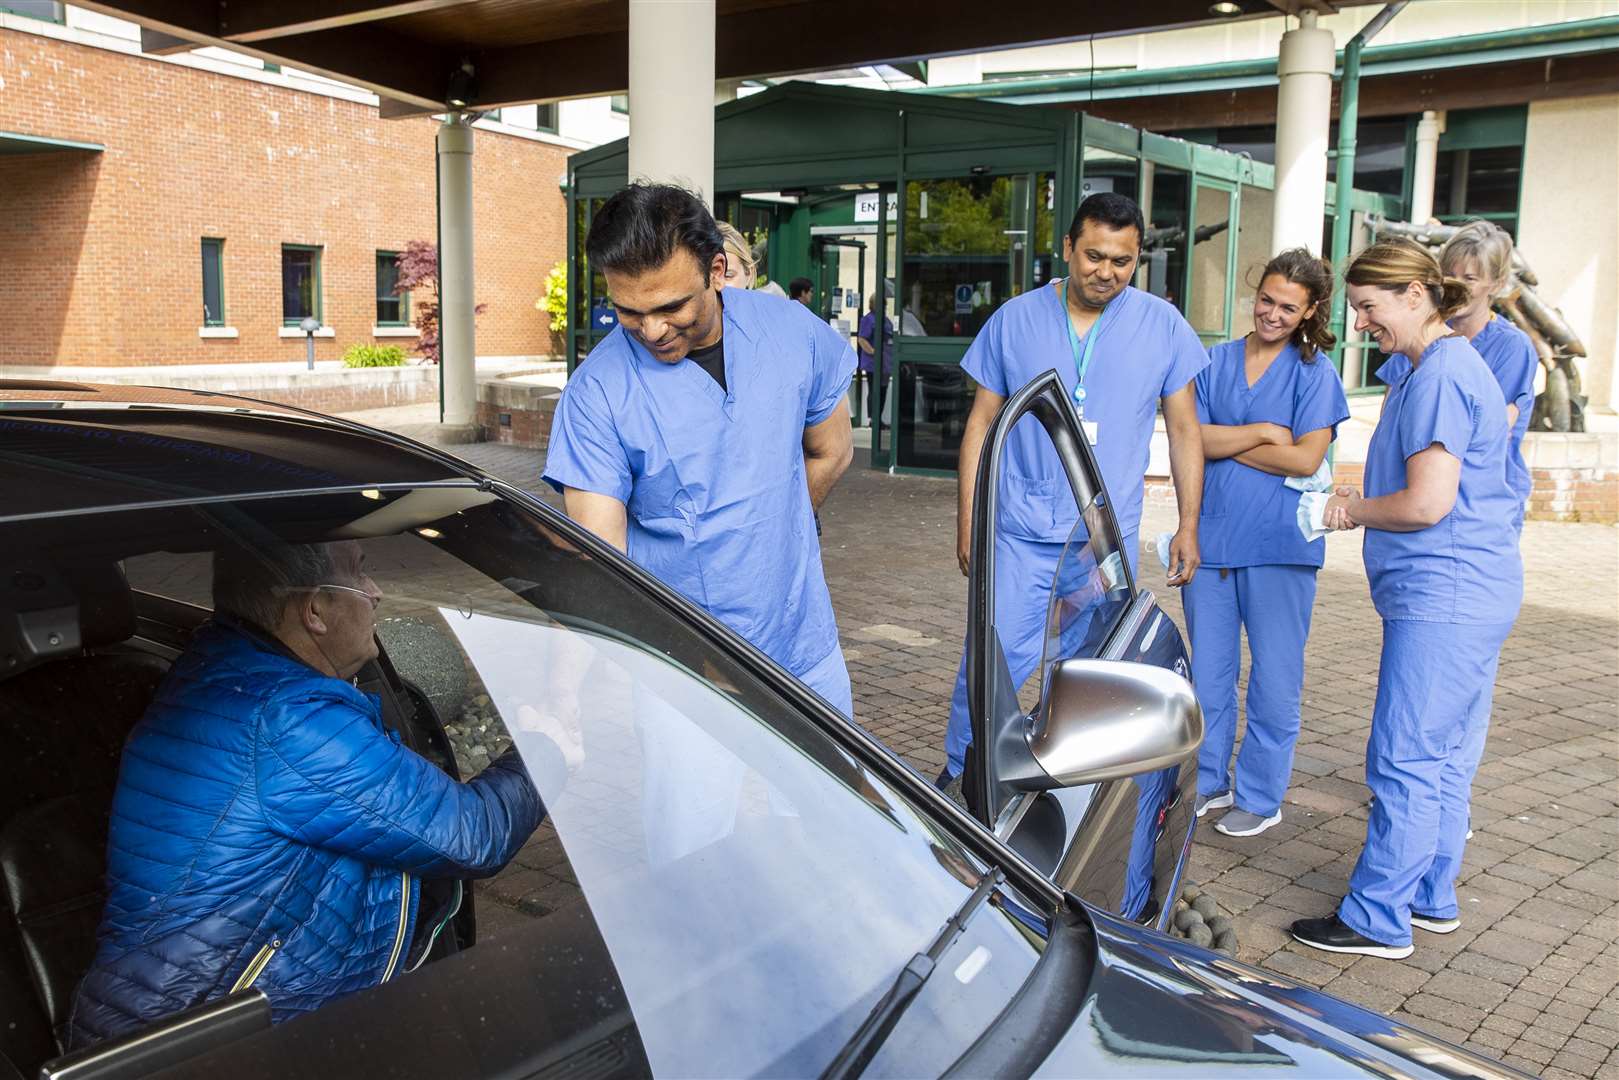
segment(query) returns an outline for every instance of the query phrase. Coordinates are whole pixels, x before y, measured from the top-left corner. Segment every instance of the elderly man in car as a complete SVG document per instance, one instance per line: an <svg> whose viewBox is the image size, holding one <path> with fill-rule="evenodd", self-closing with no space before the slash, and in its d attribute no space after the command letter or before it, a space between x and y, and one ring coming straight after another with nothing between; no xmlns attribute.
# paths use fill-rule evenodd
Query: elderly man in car
<svg viewBox="0 0 1619 1080"><path fill-rule="evenodd" d="M197 631L126 744L111 813L105 905L93 964L77 990L68 1038L75 1047L131 1031L175 1011L254 986L267 993L277 1022L316 1008L332 999L398 977L420 963L461 899L455 879L491 876L512 858L546 813L519 757L511 750L468 783L460 783L408 748L383 723L378 699L350 682L375 655L374 611L381 598L356 542L220 551L214 561L215 618Z"/></svg>

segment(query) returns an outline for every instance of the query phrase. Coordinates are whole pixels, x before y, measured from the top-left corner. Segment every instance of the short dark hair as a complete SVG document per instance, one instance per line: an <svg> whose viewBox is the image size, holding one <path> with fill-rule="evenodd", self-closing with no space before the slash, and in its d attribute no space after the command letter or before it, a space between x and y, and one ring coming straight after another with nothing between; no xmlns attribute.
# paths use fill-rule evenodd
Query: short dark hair
<svg viewBox="0 0 1619 1080"><path fill-rule="evenodd" d="M795 300L802 296L812 294L814 290L814 283L807 277L798 277L791 280L788 287L788 297Z"/></svg>
<svg viewBox="0 0 1619 1080"><path fill-rule="evenodd" d="M1071 242L1077 243L1085 221L1093 221L1112 229L1136 228L1139 240L1145 238L1145 225L1140 207L1133 198L1113 192L1097 192L1083 199L1074 216L1067 234Z"/></svg>
<svg viewBox="0 0 1619 1080"><path fill-rule="evenodd" d="M215 610L268 632L276 631L292 592L306 590L332 582L336 569L329 544L290 544L272 541L259 546L227 545L215 551L213 561L213 597Z"/></svg>
<svg viewBox="0 0 1619 1080"><path fill-rule="evenodd" d="M637 182L614 194L595 214L586 241L586 257L593 268L633 275L656 269L668 262L677 248L684 248L695 257L706 279L714 258L723 251L723 241L715 220L699 196L676 185Z"/></svg>

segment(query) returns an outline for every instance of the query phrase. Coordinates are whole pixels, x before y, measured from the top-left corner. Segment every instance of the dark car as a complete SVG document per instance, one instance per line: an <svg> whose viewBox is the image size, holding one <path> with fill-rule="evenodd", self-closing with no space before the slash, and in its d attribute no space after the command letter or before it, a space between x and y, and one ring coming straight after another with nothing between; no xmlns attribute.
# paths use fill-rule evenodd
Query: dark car
<svg viewBox="0 0 1619 1080"><path fill-rule="evenodd" d="M974 563L969 653L975 753L965 783L971 814L737 636L530 494L429 447L337 419L235 397L123 387L0 382L0 1075L95 1076L500 1076L1207 1075L1216 1071L1308 1075L1497 1076L1501 1068L1400 1024L1162 934L1191 838L1192 759L1202 730L1178 630L1134 584L1094 463L1054 374L1015 395L990 433L988 476L1014 423L1038 424L1052 437L1084 515L1057 578L1046 660L1031 687L1011 686L989 618L993 557ZM533 763L544 735L514 719L574 692L585 702L571 771L531 769L550 818L500 878L472 887L418 969L273 1027L267 997L251 984L131 1035L61 1057L74 987L89 964L102 905L108 809L124 739L210 609L210 554L223 545L358 539L389 618L406 620L440 644L495 730ZM453 774L459 769L447 730L467 720L438 714L417 655L385 650L358 677L399 739ZM994 490L986 484L975 524L979 552L993 552Z"/></svg>

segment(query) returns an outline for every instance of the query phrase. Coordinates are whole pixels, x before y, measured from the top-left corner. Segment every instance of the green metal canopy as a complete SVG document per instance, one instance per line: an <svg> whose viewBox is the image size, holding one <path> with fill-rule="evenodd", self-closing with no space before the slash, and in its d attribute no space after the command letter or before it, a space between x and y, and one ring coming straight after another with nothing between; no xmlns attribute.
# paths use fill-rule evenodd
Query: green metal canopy
<svg viewBox="0 0 1619 1080"><path fill-rule="evenodd" d="M10 132L0 131L0 155L18 155L69 152L80 152L99 153L104 151L105 147L99 144L52 138Z"/></svg>
<svg viewBox="0 0 1619 1080"><path fill-rule="evenodd" d="M1006 299L1060 277L1063 234L1082 195L1100 189L1127 193L1141 202L1149 226L1138 284L1179 306L1206 342L1231 336L1240 282L1250 266L1269 257L1274 167L1217 148L1158 135L1074 111L800 82L783 84L715 108L715 215L757 236L767 233L768 275L778 283L805 276L815 282L820 314L851 333L877 292L891 330L874 327L873 380L886 391L872 429L872 465L901 471L951 472L973 389L959 362L984 320ZM568 163L569 362L576 365L615 324L603 277L586 266L584 240L598 207L627 183L627 139L572 155ZM1399 214L1398 200L1354 190L1350 210ZM858 261L858 279L826 271ZM1335 188L1329 184L1325 210L1332 212Z"/></svg>

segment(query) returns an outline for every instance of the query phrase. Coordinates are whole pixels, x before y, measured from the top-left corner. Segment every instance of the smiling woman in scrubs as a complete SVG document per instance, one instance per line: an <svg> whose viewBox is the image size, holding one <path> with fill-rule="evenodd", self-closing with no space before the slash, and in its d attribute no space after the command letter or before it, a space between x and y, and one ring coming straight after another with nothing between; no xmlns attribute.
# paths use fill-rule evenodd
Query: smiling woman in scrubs
<svg viewBox="0 0 1619 1080"><path fill-rule="evenodd" d="M1232 836L1255 836L1279 822L1299 729L1305 648L1325 541L1306 541L1296 523L1301 492L1286 485L1285 478L1312 476L1321 466L1338 425L1350 415L1336 369L1321 356L1336 340L1327 328L1332 284L1331 266L1302 248L1277 254L1264 268L1255 299L1253 333L1210 349L1211 364L1194 381L1206 464L1199 532L1203 569L1185 589L1184 601L1192 647L1192 669L1206 725L1200 754L1197 814L1236 805L1215 827ZM1247 695L1247 728L1232 780L1231 758L1236 735L1237 684L1244 627L1253 659Z"/></svg>
<svg viewBox="0 0 1619 1080"><path fill-rule="evenodd" d="M1467 286L1443 275L1432 255L1414 243L1375 244L1357 257L1345 276L1357 331L1369 331L1390 360L1378 373L1391 387L1367 451L1364 496L1343 487L1329 500L1325 521L1331 528L1365 527L1364 558L1374 604L1384 623L1379 679L1367 751L1366 780L1374 796L1365 845L1336 914L1292 923L1293 938L1317 949L1401 959L1412 952L1412 927L1447 934L1459 926L1455 886L1469 825L1470 788L1484 748L1499 653L1522 603L1522 569L1513 522L1517 498L1507 484L1506 462L1509 440L1505 399L1489 368L1471 345L1443 322L1468 304ZM1394 366L1402 356L1407 364L1397 379Z"/></svg>
<svg viewBox="0 0 1619 1080"><path fill-rule="evenodd" d="M1513 522L1521 534L1525 505L1532 490L1532 479L1520 449L1530 421L1539 357L1529 336L1510 321L1493 313L1493 300L1506 292L1512 267L1513 244L1510 235L1492 223L1476 219L1461 227L1444 245L1439 258L1444 273L1462 281L1468 287L1468 302L1449 320L1450 327L1467 339L1489 367L1506 399L1506 415L1511 434L1507 463L1508 483L1519 500ZM1409 362L1397 355L1387 382L1394 383L1409 370Z"/></svg>

